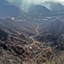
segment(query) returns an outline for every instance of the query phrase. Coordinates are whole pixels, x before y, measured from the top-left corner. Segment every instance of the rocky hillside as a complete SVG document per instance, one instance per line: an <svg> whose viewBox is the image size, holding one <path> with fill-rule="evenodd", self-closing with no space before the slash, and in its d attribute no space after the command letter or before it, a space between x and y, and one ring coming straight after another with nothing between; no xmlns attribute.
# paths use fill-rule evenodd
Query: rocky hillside
<svg viewBox="0 0 64 64"><path fill-rule="evenodd" d="M57 34L53 34L51 31L50 34L48 30L48 33L46 29L46 32L42 32L44 33L44 35L42 34L37 37L36 37L39 41L40 42L36 41L33 43L29 43L31 42L29 36L29 34L27 33L31 33L30 30L24 27L14 21L9 18L3 18L5 19L0 19L0 64L32 64L30 63L35 64L35 63L38 64L63 64L64 55L63 53L64 47L63 43L64 45L64 36L62 34L64 33L60 34L59 33ZM64 23L60 21L59 26L60 24L60 28L63 24ZM57 26L57 24L55 21L53 24L55 23ZM28 30L30 31L28 32L27 30Z"/></svg>
<svg viewBox="0 0 64 64"><path fill-rule="evenodd" d="M27 30L29 29L27 29L14 21L9 18L3 18L5 19L0 19L0 64L4 64L2 63L7 64L22 64L22 63L25 59L26 61L30 58L31 58L33 54L32 53L31 51L30 53L30 49L26 48L25 45L27 45L29 42L28 36L30 35L27 34ZM24 29L23 30L23 28L24 28ZM25 29L26 29L26 30L25 31Z"/></svg>
<svg viewBox="0 0 64 64"><path fill-rule="evenodd" d="M45 42L45 45L48 46L48 45L54 48L55 49L60 50L64 50L64 39L63 41L64 37L64 27L63 29L64 25L64 22L60 20L56 19L58 20L54 20L56 21L50 23L48 27L38 36L37 35L36 39L42 42Z"/></svg>
<svg viewBox="0 0 64 64"><path fill-rule="evenodd" d="M2 64L4 63L4 64L26 64L26 63L29 64L29 63L32 63L34 64L40 62L40 56L39 55L41 53L44 55L42 56L43 58L41 60L41 62L43 62L43 63L46 62L48 60L47 58L46 59L44 58L45 55L44 54L43 52L37 53L38 52L38 50L41 51L41 49L40 50L36 48L36 46L34 46L35 50L32 49L31 50L27 41L27 38L24 35L20 35L16 33L15 35L13 32L11 33L11 32L8 32L8 30L7 31L4 30L4 28L2 28L0 29L0 62ZM45 51L48 51L48 49L45 50ZM45 54L49 53L49 52L47 52ZM37 45L37 47L40 45ZM42 51L44 50L42 49ZM37 56L39 57L37 58ZM38 54L38 55L35 55ZM37 50L35 51L35 50ZM42 60L43 59L43 61ZM7 28L6 29L7 29ZM36 45L36 44L35 44ZM50 52L51 53L51 52ZM36 60L35 59L36 59ZM39 59L39 60L38 60Z"/></svg>

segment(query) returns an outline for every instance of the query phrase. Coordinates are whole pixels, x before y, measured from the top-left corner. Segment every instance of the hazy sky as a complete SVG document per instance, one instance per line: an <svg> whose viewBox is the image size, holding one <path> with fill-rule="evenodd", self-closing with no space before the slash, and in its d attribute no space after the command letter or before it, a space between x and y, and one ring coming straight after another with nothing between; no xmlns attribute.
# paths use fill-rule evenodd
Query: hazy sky
<svg viewBox="0 0 64 64"><path fill-rule="evenodd" d="M64 0L6 0L9 2L14 5L15 5L21 9L24 10L28 8L31 4L36 4L41 5L42 3L42 6L44 2L53 2L60 3L64 5Z"/></svg>
<svg viewBox="0 0 64 64"><path fill-rule="evenodd" d="M40 4L40 3L48 1L49 2L59 2L63 3L64 1L64 0L6 0L12 3L15 2L17 3L18 2L22 3L21 2L25 3L23 2L29 3Z"/></svg>

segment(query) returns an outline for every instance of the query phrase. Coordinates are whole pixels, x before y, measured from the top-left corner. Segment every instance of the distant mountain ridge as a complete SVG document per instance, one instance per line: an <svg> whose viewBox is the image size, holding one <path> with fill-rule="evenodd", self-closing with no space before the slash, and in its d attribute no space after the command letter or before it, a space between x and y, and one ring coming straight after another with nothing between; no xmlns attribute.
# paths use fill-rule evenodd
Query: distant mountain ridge
<svg viewBox="0 0 64 64"><path fill-rule="evenodd" d="M60 11L64 10L64 5L63 5L60 3L49 2L45 2L44 4L43 2L44 6L45 6L52 11Z"/></svg>
<svg viewBox="0 0 64 64"><path fill-rule="evenodd" d="M18 16L24 13L24 12L17 7L11 4L5 0L0 0L0 17L5 17L14 16Z"/></svg>
<svg viewBox="0 0 64 64"><path fill-rule="evenodd" d="M43 4L39 5L36 4L35 6L34 4L29 7L28 9L28 13L30 13L41 14L46 15L59 15L60 13L60 15L64 14L63 10L64 12L64 5L63 5L60 3L48 2L44 2Z"/></svg>
<svg viewBox="0 0 64 64"><path fill-rule="evenodd" d="M0 5L4 5L11 4L5 0L0 0Z"/></svg>
<svg viewBox="0 0 64 64"><path fill-rule="evenodd" d="M59 3L47 2L43 3L42 5L32 4L27 10L27 12L26 12L22 10L16 6L11 4L6 0L0 0L0 17L4 17L15 16L15 17L20 16L24 14L28 14L26 13L31 14L37 14L50 15L60 15L58 14L63 15L64 13L64 6L63 5ZM49 7L52 9L48 9L48 5L51 5Z"/></svg>
<svg viewBox="0 0 64 64"><path fill-rule="evenodd" d="M13 5L0 5L0 15L1 17L5 16L3 17L12 16L17 16L21 14L22 12L20 9Z"/></svg>
<svg viewBox="0 0 64 64"><path fill-rule="evenodd" d="M28 13L38 13L36 14L41 13L39 14L49 13L51 11L44 6L38 5L33 5L28 8Z"/></svg>

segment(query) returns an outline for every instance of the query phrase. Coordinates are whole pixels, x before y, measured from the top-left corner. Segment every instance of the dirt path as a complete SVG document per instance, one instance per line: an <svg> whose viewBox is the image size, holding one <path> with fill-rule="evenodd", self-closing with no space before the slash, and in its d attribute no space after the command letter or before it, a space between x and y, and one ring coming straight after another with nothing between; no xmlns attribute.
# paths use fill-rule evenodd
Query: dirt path
<svg viewBox="0 0 64 64"><path fill-rule="evenodd" d="M35 29L36 35L32 36L30 36L30 39L34 42L32 43L36 42L34 38L35 37L39 35L39 30L38 32L39 26L38 22L37 25L37 27Z"/></svg>

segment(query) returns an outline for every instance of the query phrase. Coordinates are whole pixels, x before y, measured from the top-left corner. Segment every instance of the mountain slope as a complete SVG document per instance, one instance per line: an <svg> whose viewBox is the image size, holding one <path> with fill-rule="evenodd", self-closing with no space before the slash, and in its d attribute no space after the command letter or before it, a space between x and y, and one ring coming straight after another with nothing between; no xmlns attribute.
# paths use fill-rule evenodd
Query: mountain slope
<svg viewBox="0 0 64 64"><path fill-rule="evenodd" d="M64 33L64 27L63 29L64 25L64 21L63 23L62 21L58 19L56 20L50 24L49 25L46 30L48 34L49 33L56 34L60 34Z"/></svg>
<svg viewBox="0 0 64 64"><path fill-rule="evenodd" d="M56 20L55 21L50 23L48 27L45 29L44 30L39 36L35 37L35 39L41 42L43 42L44 45L48 47L48 46L52 48L54 51L55 53L55 50L60 51L64 51L64 22L58 19Z"/></svg>
<svg viewBox="0 0 64 64"><path fill-rule="evenodd" d="M0 5L11 4L5 0L0 0Z"/></svg>
<svg viewBox="0 0 64 64"><path fill-rule="evenodd" d="M27 34L28 33L32 33L31 30L30 30L27 28L23 26L17 22L16 22L12 20L10 19L12 18L3 18L5 19L0 19L0 28L7 29L9 32L16 33L14 32L19 33L23 33Z"/></svg>
<svg viewBox="0 0 64 64"><path fill-rule="evenodd" d="M11 4L5 0L0 0L0 17L4 17L8 16L6 17L11 16L17 16L23 14L25 12L22 11L17 7Z"/></svg>
<svg viewBox="0 0 64 64"><path fill-rule="evenodd" d="M0 64L4 64L2 63L7 64L9 63L10 64L14 63L13 64L19 63L17 64L22 64L23 60L26 60L32 57L33 55L33 54L30 50L30 49L25 47L29 42L28 38L27 34L28 35L26 32L28 31L29 33L29 30L26 30L28 29L22 26L16 22L12 20L10 19L12 18L2 18L4 19L0 19L0 57L1 61L0 59ZM27 57L28 57L28 58L27 59ZM6 59L6 60L5 61L5 59ZM4 61L4 62L3 63L3 61Z"/></svg>
<svg viewBox="0 0 64 64"><path fill-rule="evenodd" d="M33 5L28 8L28 13L35 13L40 14L38 13L42 14L49 13L51 11L49 10L44 6L37 5Z"/></svg>
<svg viewBox="0 0 64 64"><path fill-rule="evenodd" d="M64 6L63 5L59 3L49 2L44 2L46 3L42 3L52 11L59 11L64 10Z"/></svg>
<svg viewBox="0 0 64 64"><path fill-rule="evenodd" d="M12 16L16 16L21 15L22 11L20 9L13 5L0 5L0 17Z"/></svg>

